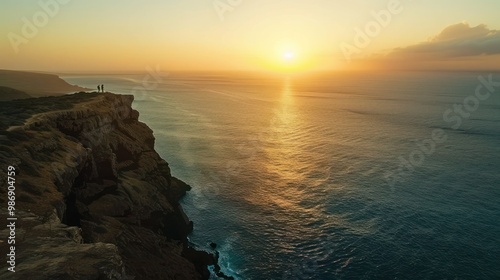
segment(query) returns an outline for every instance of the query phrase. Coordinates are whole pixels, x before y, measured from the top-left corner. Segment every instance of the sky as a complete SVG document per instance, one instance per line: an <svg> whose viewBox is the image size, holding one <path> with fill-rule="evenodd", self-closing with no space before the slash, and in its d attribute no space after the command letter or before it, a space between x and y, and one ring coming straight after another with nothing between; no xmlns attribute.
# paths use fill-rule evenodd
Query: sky
<svg viewBox="0 0 500 280"><path fill-rule="evenodd" d="M147 68L161 66L162 70L175 71L244 70L288 71L391 69L411 69L500 70L500 0L459 1L443 0L190 0L151 0L147 1L131 0L2 0L0 6L0 69L28 70L62 72L67 71L143 71Z"/></svg>

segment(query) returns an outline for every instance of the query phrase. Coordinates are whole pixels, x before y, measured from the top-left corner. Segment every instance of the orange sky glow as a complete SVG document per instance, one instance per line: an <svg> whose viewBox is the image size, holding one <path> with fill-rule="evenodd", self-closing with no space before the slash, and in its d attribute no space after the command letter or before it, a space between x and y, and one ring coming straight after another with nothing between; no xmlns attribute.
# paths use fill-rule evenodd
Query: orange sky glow
<svg viewBox="0 0 500 280"><path fill-rule="evenodd" d="M288 72L330 70L431 69L467 70L471 69L500 70L500 19L497 14L500 9L500 1L483 0L468 4L451 1L412 1L408 0L336 1L309 0L285 1L230 1L226 0L204 1L148 1L147 5L138 1L93 1L44 0L40 1L3 1L0 13L0 32L4 38L0 41L0 69L49 71L140 71L151 65L158 65L170 71L253 70Z"/></svg>

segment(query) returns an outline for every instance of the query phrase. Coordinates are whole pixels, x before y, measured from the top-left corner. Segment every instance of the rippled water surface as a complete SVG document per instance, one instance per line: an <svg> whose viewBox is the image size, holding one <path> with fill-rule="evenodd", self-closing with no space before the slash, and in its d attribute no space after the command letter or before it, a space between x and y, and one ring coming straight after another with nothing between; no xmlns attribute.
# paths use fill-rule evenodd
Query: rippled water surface
<svg viewBox="0 0 500 280"><path fill-rule="evenodd" d="M140 118L155 131L157 151L170 163L173 174L191 184L194 189L183 199L184 208L196 226L190 239L196 246L209 250L209 242L217 242L224 271L241 279L500 279L500 86L485 100L469 98L464 114L449 113L444 120L443 115L456 104L463 104L465 98L472 96L480 83L478 76L488 77L489 73L433 73L372 74L321 74L302 76L267 76L254 74L194 73L187 74L171 73L156 84L154 77L143 83L148 74L64 76L68 82L93 88L104 82L107 91L136 95L135 108L141 112ZM493 73L492 79L500 81L500 73Z"/></svg>

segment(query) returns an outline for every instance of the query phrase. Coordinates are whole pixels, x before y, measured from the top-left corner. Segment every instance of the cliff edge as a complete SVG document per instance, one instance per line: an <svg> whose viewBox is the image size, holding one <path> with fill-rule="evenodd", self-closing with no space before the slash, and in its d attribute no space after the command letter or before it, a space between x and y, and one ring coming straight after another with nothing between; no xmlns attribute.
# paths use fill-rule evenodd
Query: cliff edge
<svg viewBox="0 0 500 280"><path fill-rule="evenodd" d="M0 190L0 219L6 221L8 217L7 172L9 166L15 167L15 233L15 273L8 271L5 262L1 262L0 279L209 279L207 265L215 265L215 256L187 247L187 236L192 229L192 224L184 213L178 201L191 187L171 175L168 163L161 158L154 149L155 138L150 127L138 121L139 113L131 108L133 96L125 95L86 93L78 93L72 95L0 102L0 159L2 186ZM4 256L10 252L12 245L7 242L10 230L4 227L0 231L0 253Z"/></svg>

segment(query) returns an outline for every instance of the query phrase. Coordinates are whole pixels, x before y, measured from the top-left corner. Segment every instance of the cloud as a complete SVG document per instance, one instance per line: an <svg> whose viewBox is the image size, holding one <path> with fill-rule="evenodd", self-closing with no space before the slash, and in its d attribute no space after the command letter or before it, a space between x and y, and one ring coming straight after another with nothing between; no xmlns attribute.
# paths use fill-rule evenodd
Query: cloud
<svg viewBox="0 0 500 280"><path fill-rule="evenodd" d="M452 58L491 55L495 55L500 54L500 31L496 30L491 30L484 24L472 27L467 23L458 23L447 27L436 36L425 42L402 48L397 48L391 51L385 58L398 59L438 60L446 60Z"/></svg>
<svg viewBox="0 0 500 280"><path fill-rule="evenodd" d="M379 70L383 69L392 70L485 70L500 71L500 30L489 29L486 25L482 24L472 27L467 23L457 23L449 26L445 28L438 34L423 42L409 46L392 49L384 53L377 53L361 58L354 60L348 67L352 69L370 69Z"/></svg>

